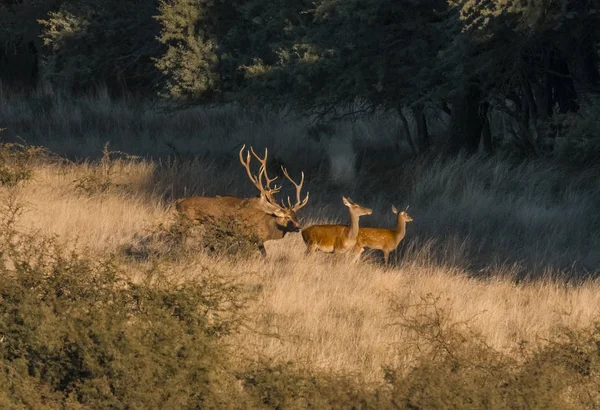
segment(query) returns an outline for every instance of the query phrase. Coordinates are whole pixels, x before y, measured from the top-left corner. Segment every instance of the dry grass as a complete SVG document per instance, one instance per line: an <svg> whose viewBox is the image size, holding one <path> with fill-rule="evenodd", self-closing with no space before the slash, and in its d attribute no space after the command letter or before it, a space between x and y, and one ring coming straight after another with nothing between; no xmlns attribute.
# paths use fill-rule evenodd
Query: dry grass
<svg viewBox="0 0 600 410"><path fill-rule="evenodd" d="M36 163L32 179L11 187L0 187L0 199L15 198L25 206L20 222L24 229L54 234L67 245L87 248L98 255L118 252L161 224L173 221L173 199L188 194L217 194L254 195L235 157L235 149L242 141L272 147L273 155L279 155L295 173L304 167L312 200L303 212L305 226L317 221L348 221L339 197L344 193L374 209L374 216L363 221L372 226L393 225L390 205L404 206L409 201L414 220L389 269L383 267L376 256L357 266L319 253L306 259L300 234L266 243L268 258L252 257L243 261L198 254L167 262L173 275L192 276L211 264L217 272L237 275L249 289L260 290L251 307L245 330L229 338L242 356L295 362L308 368L355 375L356 379L381 383L385 365L409 370L416 357L409 323L433 305L444 312L444 323L463 326L493 348L511 355L520 350L544 345L566 328L574 330L588 328L599 321L600 285L598 278L600 263L600 192L596 171L571 171L541 162L516 163L499 159L427 159L382 167L376 155L371 163L366 156L358 177L351 185L334 184L327 180L324 154L317 142L299 143L302 128L271 117L251 120L232 108L212 111L190 111L167 123L161 114L142 112L143 133L188 130L182 144L194 135L198 152L206 154L205 159L114 159L76 163ZM92 120L74 112L85 108L70 106L60 111L53 102L52 113L44 117L51 136L41 135L41 126L35 128L31 142L46 142L56 151L73 156L99 155L102 147L92 142L108 136L79 123ZM127 150L133 146L129 122L135 111L128 107L112 106L103 114L121 135L111 139L111 148ZM128 153L159 153L158 145L147 149L147 139ZM132 275L140 275L136 262L123 257L120 262L131 269ZM81 129L83 149L70 144L77 136ZM365 122L362 128L376 130L376 123ZM19 113L8 113L14 128ZM198 137L197 128L203 126L205 139ZM248 121L248 133L243 133L243 122ZM95 109L106 104L91 101ZM156 141L171 141L162 134ZM25 130L18 134L29 140ZM225 132L234 126L232 136Z"/></svg>
<svg viewBox="0 0 600 410"><path fill-rule="evenodd" d="M429 297L439 297L439 307L449 312L448 321L455 323L464 322L494 348L508 353L524 343L536 347L553 338L562 328L583 329L597 321L600 304L600 282L590 279L575 285L566 285L558 279L547 278L515 284L517 269L501 265L488 272L487 279L477 278L454 262L457 258L448 258L440 264L432 262L436 247L407 252L401 263L387 269L375 260L352 266L346 259L319 254L307 259L300 235L291 234L283 240L267 242L268 260L257 257L240 262L201 254L173 262L170 268L174 275L192 275L203 266L213 265L217 272L234 273L250 288L262 290L249 311L251 319L246 330L231 339L251 356L298 363L313 369L354 374L367 381L381 380L383 366L408 367L414 358L411 354L410 340L401 326L395 326L397 319L391 307L401 305L410 311L409 306L421 303ZM118 252L121 247L137 240L160 223L172 220L173 211L168 201L143 189L149 180L156 180L157 166L147 161L118 163L113 183L105 192L90 194L77 189L77 181L88 175L99 163L36 166L34 179L17 187L0 189L0 197L13 196L26 205L20 223L26 228L56 235L67 244L77 244L99 254ZM451 252L452 244L446 244L446 252ZM408 229L419 230L419 225L415 224ZM132 263L131 273L139 271Z"/></svg>

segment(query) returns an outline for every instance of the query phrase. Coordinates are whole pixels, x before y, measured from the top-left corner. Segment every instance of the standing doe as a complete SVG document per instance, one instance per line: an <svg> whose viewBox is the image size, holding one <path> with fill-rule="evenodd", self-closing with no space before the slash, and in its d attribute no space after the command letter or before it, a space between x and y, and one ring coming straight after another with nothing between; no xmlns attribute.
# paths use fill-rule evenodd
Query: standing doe
<svg viewBox="0 0 600 410"><path fill-rule="evenodd" d="M332 253L344 253L350 251L355 246L357 237L359 230L359 220L360 216L372 214L372 210L357 204L348 198L342 197L343 202L349 209L351 222L349 226L339 225L314 225L302 230L302 236L304 241L307 246L307 254L311 254L317 249L323 252Z"/></svg>
<svg viewBox="0 0 600 410"><path fill-rule="evenodd" d="M392 212L397 214L397 225L396 229L369 228L365 227L359 229L356 244L354 248L355 257L354 261L357 262L365 248L374 249L383 251L385 264L387 265L390 252L396 249L399 244L405 236L406 232L406 223L414 220L408 215L407 211L408 207L404 210L400 212L392 205Z"/></svg>

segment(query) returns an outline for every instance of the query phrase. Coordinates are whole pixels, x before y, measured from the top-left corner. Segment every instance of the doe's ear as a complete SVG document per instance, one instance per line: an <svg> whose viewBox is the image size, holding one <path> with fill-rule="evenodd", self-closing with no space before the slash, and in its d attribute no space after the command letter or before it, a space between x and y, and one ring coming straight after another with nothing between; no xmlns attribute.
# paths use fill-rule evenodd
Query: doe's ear
<svg viewBox="0 0 600 410"><path fill-rule="evenodd" d="M351 201L345 197L343 195L342 199L343 203L347 206L350 207L351 205Z"/></svg>
<svg viewBox="0 0 600 410"><path fill-rule="evenodd" d="M394 205L392 205L392 211L395 215L396 213L397 215L398 211Z"/></svg>

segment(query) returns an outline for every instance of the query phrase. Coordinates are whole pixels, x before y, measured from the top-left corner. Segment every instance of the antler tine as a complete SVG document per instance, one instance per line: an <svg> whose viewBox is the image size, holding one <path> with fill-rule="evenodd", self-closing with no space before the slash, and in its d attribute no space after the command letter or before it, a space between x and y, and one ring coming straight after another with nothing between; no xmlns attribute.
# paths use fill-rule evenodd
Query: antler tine
<svg viewBox="0 0 600 410"><path fill-rule="evenodd" d="M277 176L273 178L269 178L267 172L266 167L267 169L268 148L265 148L265 153L263 158L262 158L254 151L252 147L251 146L251 151L254 156L261 164L263 171L262 175L264 175L265 180L267 189L273 190L274 193L278 192L281 188L281 187L276 186L273 188L270 187L270 184L278 178ZM260 179L260 174L259 177Z"/></svg>
<svg viewBox="0 0 600 410"><path fill-rule="evenodd" d="M260 178L255 175L253 175L250 169L250 152L247 153L246 160L244 160L243 156L243 152L245 148L245 144L244 144L241 149L239 153L239 157L240 161L246 170L247 173L249 178L255 186L262 193L265 191L260 183Z"/></svg>
<svg viewBox="0 0 600 410"><path fill-rule="evenodd" d="M281 186L276 186L271 187L270 184L277 178L269 178L266 169L266 163L268 152L265 148L265 156L262 158L256 154L256 153L251 146L244 161L243 152L246 146L243 145L239 153L240 161L245 168L250 179L258 190L260 191L261 195L265 200L273 205L279 206L273 196L273 195L281 190ZM260 166L258 176L252 174L251 170L250 170L251 154L260 162ZM263 175L266 181L266 186L263 185Z"/></svg>
<svg viewBox="0 0 600 410"><path fill-rule="evenodd" d="M266 175L266 167L264 164L260 167L258 180L262 187L262 178L264 174L267 181L267 187L265 188L263 187L261 191L267 201L268 202L278 207L281 207L277 202L273 196L273 195L281 190L281 186L270 187L270 183L274 179L269 179Z"/></svg>
<svg viewBox="0 0 600 410"><path fill-rule="evenodd" d="M308 191L304 200L301 200L301 192L304 181L304 172L301 173L301 180L298 185L290 176L286 168L282 166L282 170L286 178L295 186L296 190L296 203L293 207L288 196L288 200L289 208L295 211L299 210L307 204L309 195Z"/></svg>

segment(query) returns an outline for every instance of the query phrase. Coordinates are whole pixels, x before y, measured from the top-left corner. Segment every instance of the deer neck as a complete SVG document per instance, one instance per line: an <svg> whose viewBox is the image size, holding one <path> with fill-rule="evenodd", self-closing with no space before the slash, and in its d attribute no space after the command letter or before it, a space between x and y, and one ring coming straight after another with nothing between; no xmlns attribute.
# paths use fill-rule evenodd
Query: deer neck
<svg viewBox="0 0 600 410"><path fill-rule="evenodd" d="M357 237L358 236L359 228L359 218L360 216L350 212L350 221L351 219L350 226L348 232L348 238L352 239Z"/></svg>
<svg viewBox="0 0 600 410"><path fill-rule="evenodd" d="M395 231L395 235L396 243L397 244L403 239L406 233L406 221L402 218L399 215L397 221L397 226Z"/></svg>

